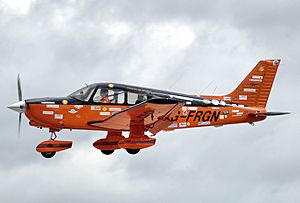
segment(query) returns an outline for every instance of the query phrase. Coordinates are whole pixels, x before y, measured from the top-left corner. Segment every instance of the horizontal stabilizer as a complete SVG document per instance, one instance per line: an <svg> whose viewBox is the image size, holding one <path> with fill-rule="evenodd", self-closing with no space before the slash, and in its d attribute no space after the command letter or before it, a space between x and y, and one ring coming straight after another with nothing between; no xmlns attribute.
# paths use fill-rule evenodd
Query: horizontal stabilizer
<svg viewBox="0 0 300 203"><path fill-rule="evenodd" d="M248 115L258 117L275 116L278 116L283 115L290 114L290 112L265 112L267 113L263 113L251 114Z"/></svg>
<svg viewBox="0 0 300 203"><path fill-rule="evenodd" d="M265 115L268 116L274 116L285 115L290 114L290 112L266 112Z"/></svg>

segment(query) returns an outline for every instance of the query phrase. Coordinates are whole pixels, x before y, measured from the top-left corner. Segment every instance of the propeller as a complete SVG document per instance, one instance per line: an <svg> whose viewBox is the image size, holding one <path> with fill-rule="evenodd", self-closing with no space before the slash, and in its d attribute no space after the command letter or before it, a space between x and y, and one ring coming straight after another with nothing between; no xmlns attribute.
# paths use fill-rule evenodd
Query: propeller
<svg viewBox="0 0 300 203"><path fill-rule="evenodd" d="M19 102L22 101L22 91L21 87L20 74L18 74L17 79L18 96ZM22 112L19 113L18 126L18 137L20 137L21 122L22 120Z"/></svg>
<svg viewBox="0 0 300 203"><path fill-rule="evenodd" d="M17 79L18 96L19 101L15 103L8 106L8 108L19 113L18 126L18 135L20 138L20 132L22 117L22 113L26 112L26 104L24 100L22 98L22 91L20 79L20 74L18 74Z"/></svg>

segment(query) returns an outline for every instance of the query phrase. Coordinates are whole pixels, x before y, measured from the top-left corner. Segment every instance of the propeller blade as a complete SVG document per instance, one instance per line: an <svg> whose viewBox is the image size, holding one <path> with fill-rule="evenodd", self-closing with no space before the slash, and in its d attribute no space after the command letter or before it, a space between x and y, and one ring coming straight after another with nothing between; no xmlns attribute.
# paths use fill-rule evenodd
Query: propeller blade
<svg viewBox="0 0 300 203"><path fill-rule="evenodd" d="M20 137L20 133L21 123L22 117L22 113L19 113L19 117L18 126L18 137Z"/></svg>
<svg viewBox="0 0 300 203"><path fill-rule="evenodd" d="M20 74L18 74L17 81L18 91L18 95L19 101L22 101L22 92L20 78Z"/></svg>

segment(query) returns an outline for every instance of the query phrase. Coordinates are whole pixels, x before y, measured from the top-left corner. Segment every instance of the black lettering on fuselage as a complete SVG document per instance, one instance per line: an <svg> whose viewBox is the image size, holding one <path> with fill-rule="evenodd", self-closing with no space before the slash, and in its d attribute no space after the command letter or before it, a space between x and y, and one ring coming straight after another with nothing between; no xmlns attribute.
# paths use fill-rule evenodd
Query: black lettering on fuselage
<svg viewBox="0 0 300 203"><path fill-rule="evenodd" d="M208 121L213 122L211 121L217 122L220 115L221 111L210 111L212 110L204 111L200 111L190 110L186 116L184 116L182 115L180 111L177 112L179 113L175 116L171 118L171 121L177 121L180 119L178 118L183 119L187 122L189 122L192 118L192 121L204 122Z"/></svg>
<svg viewBox="0 0 300 203"><path fill-rule="evenodd" d="M213 113L210 119L210 121L213 121L214 119L215 123L218 119L221 112L220 111L216 112L218 111L213 111Z"/></svg>
<svg viewBox="0 0 300 203"><path fill-rule="evenodd" d="M187 123L189 120L189 119L193 117L195 112L197 112L195 110L191 110L191 112L190 110L186 119Z"/></svg>
<svg viewBox="0 0 300 203"><path fill-rule="evenodd" d="M213 113L211 111L207 111L203 114L202 121L204 122L209 121L211 117L211 113Z"/></svg>
<svg viewBox="0 0 300 203"><path fill-rule="evenodd" d="M193 120L194 122L198 117L198 122L200 122L201 117L203 113L203 111L197 111L197 112Z"/></svg>

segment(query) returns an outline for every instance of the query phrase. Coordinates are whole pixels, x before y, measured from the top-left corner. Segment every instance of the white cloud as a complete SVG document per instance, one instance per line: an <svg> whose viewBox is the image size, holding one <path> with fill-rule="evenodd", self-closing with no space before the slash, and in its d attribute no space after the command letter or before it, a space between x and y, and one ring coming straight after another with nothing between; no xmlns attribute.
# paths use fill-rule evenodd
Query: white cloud
<svg viewBox="0 0 300 203"><path fill-rule="evenodd" d="M4 10L7 14L24 15L29 11L32 0L1 0L0 4Z"/></svg>
<svg viewBox="0 0 300 203"><path fill-rule="evenodd" d="M111 43L116 44L120 41L118 40L124 40L128 37L129 37L132 32L132 29L129 24L125 22L120 21L118 22L104 22L101 24L101 28L104 33L108 35L111 41Z"/></svg>
<svg viewBox="0 0 300 203"><path fill-rule="evenodd" d="M146 28L147 32L151 35L149 37L153 44L157 49L172 49L179 50L184 49L191 45L195 38L195 35L193 31L190 26L186 25L185 23L171 22L164 22L166 23L161 23L151 24Z"/></svg>

